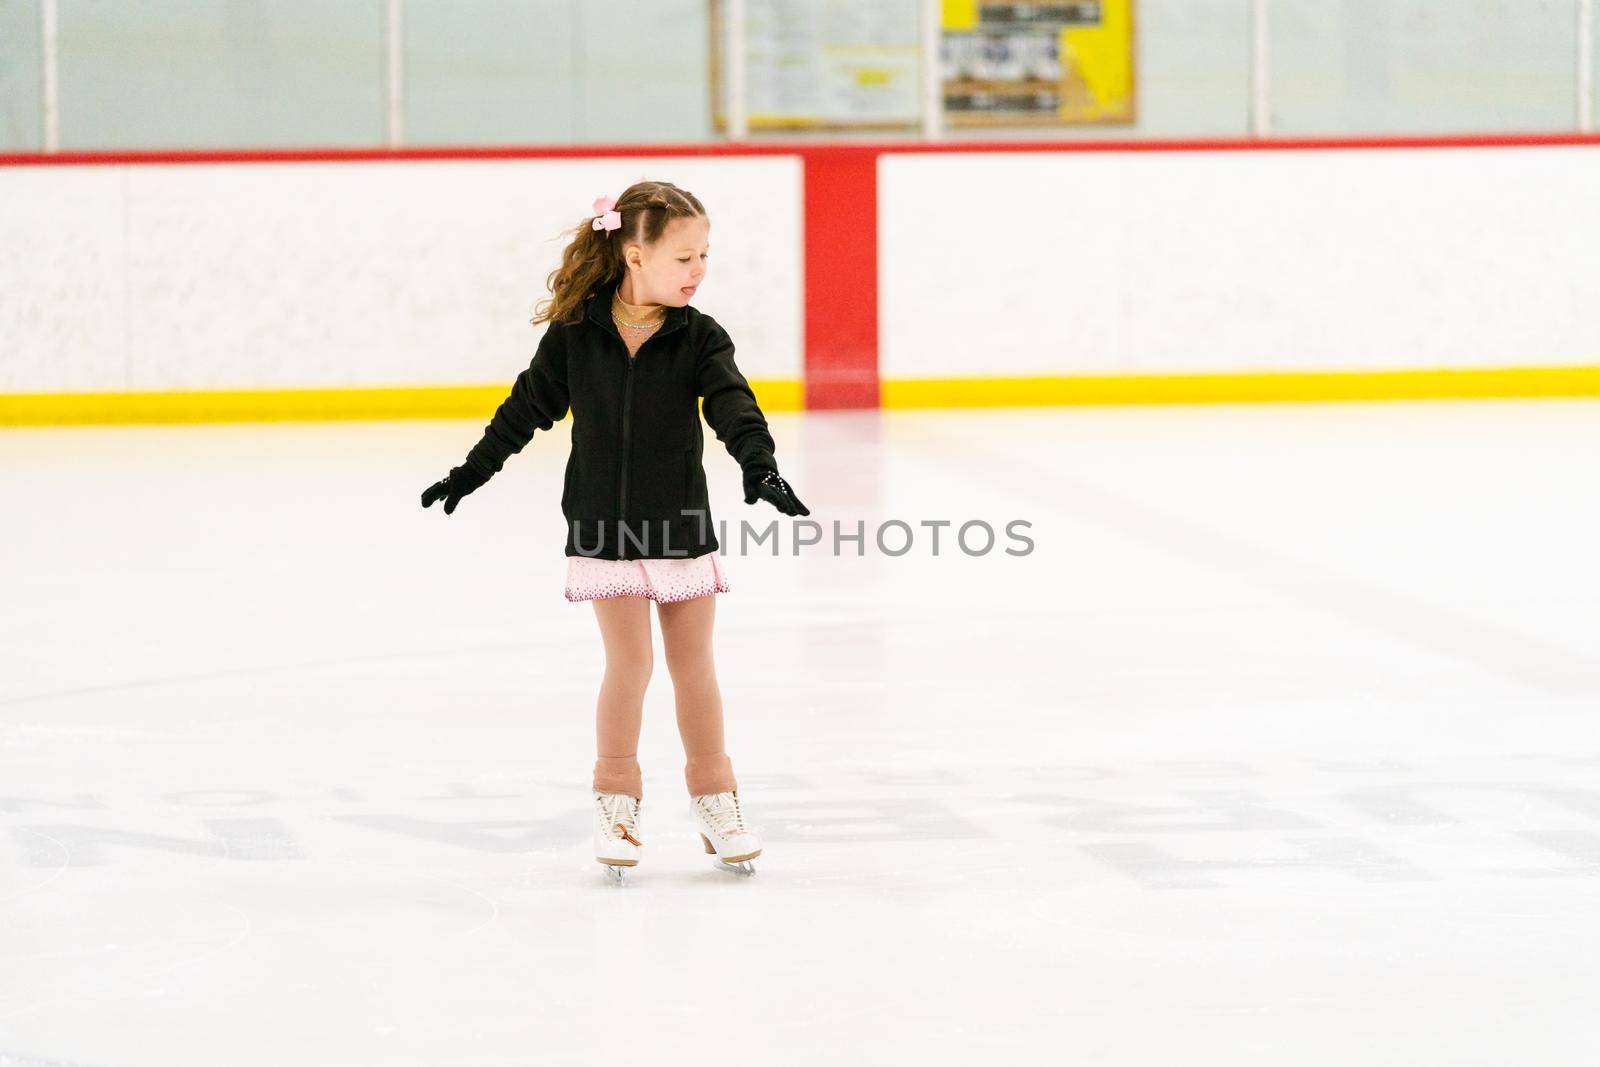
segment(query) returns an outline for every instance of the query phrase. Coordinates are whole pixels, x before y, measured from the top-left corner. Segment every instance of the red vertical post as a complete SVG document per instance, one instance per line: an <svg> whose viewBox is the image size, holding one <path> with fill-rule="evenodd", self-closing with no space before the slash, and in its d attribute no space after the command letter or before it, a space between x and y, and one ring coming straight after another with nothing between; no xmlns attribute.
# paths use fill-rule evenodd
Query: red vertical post
<svg viewBox="0 0 1600 1067"><path fill-rule="evenodd" d="M804 152L804 310L805 408L810 409L872 408L879 406L878 348L877 149L845 145L821 147Z"/></svg>

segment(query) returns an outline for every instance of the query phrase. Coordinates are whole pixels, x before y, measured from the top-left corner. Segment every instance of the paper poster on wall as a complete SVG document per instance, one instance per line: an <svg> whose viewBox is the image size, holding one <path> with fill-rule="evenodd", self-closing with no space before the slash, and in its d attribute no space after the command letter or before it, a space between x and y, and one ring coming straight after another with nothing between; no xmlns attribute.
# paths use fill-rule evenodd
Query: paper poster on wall
<svg viewBox="0 0 1600 1067"><path fill-rule="evenodd" d="M950 126L992 126L1100 124L1132 124L1136 119L1132 0L1088 0L1053 3L1009 3L984 0L942 0L941 63L946 124Z"/></svg>
<svg viewBox="0 0 1600 1067"><path fill-rule="evenodd" d="M748 126L754 129L904 129L919 124L920 0L746 0L746 61ZM727 21L725 0L709 0L712 111L715 128L725 130L728 86L726 77Z"/></svg>

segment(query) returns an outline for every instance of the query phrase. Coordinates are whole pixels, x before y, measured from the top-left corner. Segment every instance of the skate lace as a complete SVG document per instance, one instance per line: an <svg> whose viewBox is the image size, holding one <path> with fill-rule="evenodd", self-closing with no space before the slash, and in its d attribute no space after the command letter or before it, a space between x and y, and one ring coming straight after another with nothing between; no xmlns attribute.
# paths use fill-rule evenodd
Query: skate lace
<svg viewBox="0 0 1600 1067"><path fill-rule="evenodd" d="M736 794L728 792L697 798L701 810L707 821L722 838L732 837L748 832Z"/></svg>
<svg viewBox="0 0 1600 1067"><path fill-rule="evenodd" d="M602 794L596 799L606 824L606 832L609 836L622 838L636 845L643 844L638 838L638 816L639 806L633 797L623 794Z"/></svg>

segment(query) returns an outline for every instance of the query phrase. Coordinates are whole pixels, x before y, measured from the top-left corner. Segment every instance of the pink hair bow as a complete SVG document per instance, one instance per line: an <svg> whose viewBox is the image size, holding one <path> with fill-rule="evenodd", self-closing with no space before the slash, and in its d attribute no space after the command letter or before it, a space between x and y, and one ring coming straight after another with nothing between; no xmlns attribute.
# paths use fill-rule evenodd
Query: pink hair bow
<svg viewBox="0 0 1600 1067"><path fill-rule="evenodd" d="M597 230L614 230L620 227L622 223L620 212L614 210L616 201L613 197L601 196L594 201L593 210L598 213L592 223L592 229Z"/></svg>

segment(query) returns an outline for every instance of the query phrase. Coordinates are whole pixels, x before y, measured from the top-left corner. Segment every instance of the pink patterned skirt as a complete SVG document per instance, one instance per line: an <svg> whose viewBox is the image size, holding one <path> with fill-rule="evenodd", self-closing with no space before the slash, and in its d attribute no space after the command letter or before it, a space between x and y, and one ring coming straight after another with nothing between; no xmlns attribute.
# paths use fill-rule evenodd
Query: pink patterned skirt
<svg viewBox="0 0 1600 1067"><path fill-rule="evenodd" d="M583 556L569 556L565 598L572 602L619 596L641 596L663 603L685 600L709 594L730 591L717 550L696 557L629 560L609 560Z"/></svg>

